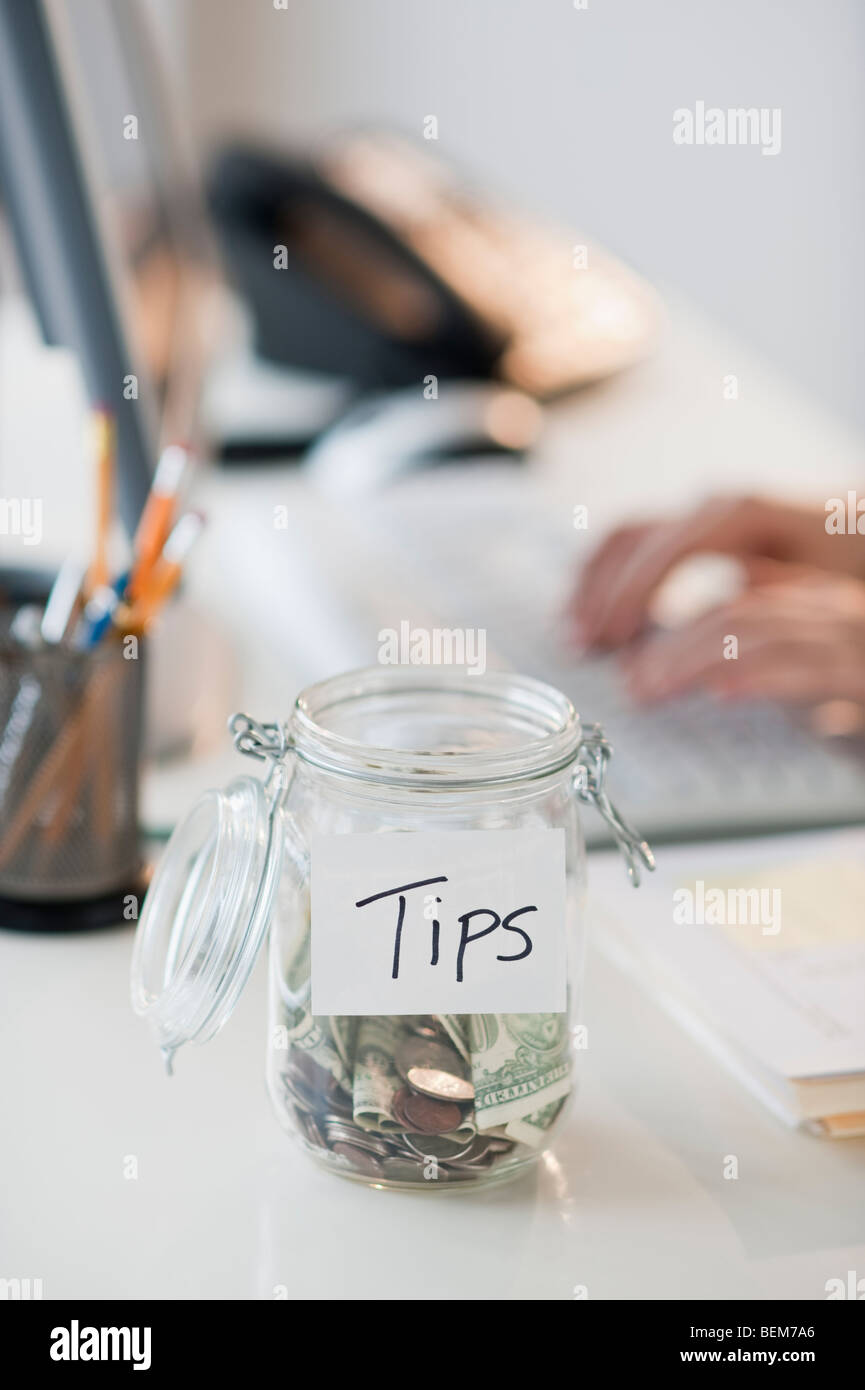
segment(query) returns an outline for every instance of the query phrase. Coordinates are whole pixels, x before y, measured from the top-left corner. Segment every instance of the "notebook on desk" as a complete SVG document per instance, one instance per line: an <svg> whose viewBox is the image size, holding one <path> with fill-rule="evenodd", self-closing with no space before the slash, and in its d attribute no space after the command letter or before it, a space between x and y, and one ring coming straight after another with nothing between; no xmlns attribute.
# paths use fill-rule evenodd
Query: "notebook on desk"
<svg viewBox="0 0 865 1390"><path fill-rule="evenodd" d="M601 949L656 996L669 1013L782 1121L833 1137L865 1135L865 911L865 833L854 831L831 834L665 853L656 875L644 889L639 913L606 864L598 866L594 915Z"/></svg>

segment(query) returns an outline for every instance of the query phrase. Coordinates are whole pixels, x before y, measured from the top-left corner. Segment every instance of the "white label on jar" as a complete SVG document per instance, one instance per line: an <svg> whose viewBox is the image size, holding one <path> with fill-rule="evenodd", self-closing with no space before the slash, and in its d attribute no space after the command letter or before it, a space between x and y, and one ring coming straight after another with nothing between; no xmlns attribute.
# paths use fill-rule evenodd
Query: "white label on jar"
<svg viewBox="0 0 865 1390"><path fill-rule="evenodd" d="M313 837L311 848L311 1001L313 1014L561 1013L566 1009L565 836L563 828L526 830L351 834Z"/></svg>

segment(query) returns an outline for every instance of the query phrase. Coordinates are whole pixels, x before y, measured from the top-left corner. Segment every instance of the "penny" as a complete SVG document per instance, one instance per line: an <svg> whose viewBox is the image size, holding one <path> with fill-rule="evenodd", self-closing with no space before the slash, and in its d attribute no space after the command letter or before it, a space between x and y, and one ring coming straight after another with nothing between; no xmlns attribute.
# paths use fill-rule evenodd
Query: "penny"
<svg viewBox="0 0 865 1390"><path fill-rule="evenodd" d="M332 1152L347 1161L352 1168L366 1176L373 1177L382 1177L382 1164L374 1155L349 1143L343 1142L338 1142L332 1145Z"/></svg>
<svg viewBox="0 0 865 1390"><path fill-rule="evenodd" d="M389 1111L379 1117L381 1128L367 1130L355 1121L352 1088L353 1062L336 1076L311 1054L292 1044L279 1064L278 1085L306 1150L332 1155L332 1164L344 1173L371 1183L420 1188L434 1179L458 1186L479 1180L500 1167L507 1170L520 1163L524 1147L508 1137L500 1124L488 1132L474 1133L472 1109L474 1097L470 1062L452 1033L437 1016L419 1015L403 1019L393 1061L401 1082L390 1100Z"/></svg>
<svg viewBox="0 0 865 1390"><path fill-rule="evenodd" d="M458 1075L429 1066L410 1066L407 1071L406 1079L414 1090L434 1099L450 1100L459 1103L468 1102L474 1100L474 1088L472 1082Z"/></svg>
<svg viewBox="0 0 865 1390"><path fill-rule="evenodd" d="M405 1086L397 1091L392 1098L390 1107L391 1115L394 1120L399 1126L405 1130L410 1130L412 1126L405 1113L404 1108L404 1102L412 1093L409 1087Z"/></svg>
<svg viewBox="0 0 865 1390"><path fill-rule="evenodd" d="M462 1119L462 1114L457 1104L433 1099L418 1093L409 1093L402 1106L403 1112L412 1129L421 1134L441 1135L456 1130Z"/></svg>

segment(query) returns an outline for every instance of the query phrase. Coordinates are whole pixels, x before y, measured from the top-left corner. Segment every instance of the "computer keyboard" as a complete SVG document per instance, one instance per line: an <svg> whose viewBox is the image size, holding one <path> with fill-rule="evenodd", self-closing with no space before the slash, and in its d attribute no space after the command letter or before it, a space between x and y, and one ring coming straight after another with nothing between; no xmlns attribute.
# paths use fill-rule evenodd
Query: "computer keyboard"
<svg viewBox="0 0 865 1390"><path fill-rule="evenodd" d="M379 554L387 553L413 593L423 593L426 609L439 613L443 625L486 629L490 663L505 664L553 684L569 695L585 721L602 723L616 751L608 773L612 795L648 838L656 840L763 831L865 820L865 767L861 747L820 740L777 706L764 703L723 704L710 695L697 694L648 708L632 704L617 670L616 657L577 658L568 644L562 613L574 583L581 545L570 524L528 479L488 464L469 470L443 470L414 478L363 504L363 528ZM587 839L605 842L605 826L586 817ZM419 622L410 610L402 616Z"/></svg>

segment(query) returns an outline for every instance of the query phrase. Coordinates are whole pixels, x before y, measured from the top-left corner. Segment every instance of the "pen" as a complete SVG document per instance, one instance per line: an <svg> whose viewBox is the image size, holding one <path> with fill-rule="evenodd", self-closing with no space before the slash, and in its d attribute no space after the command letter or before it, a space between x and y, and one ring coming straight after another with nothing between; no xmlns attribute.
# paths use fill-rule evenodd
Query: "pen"
<svg viewBox="0 0 865 1390"><path fill-rule="evenodd" d="M93 592L85 607L83 615L83 629L78 635L77 644L80 648L91 649L97 645L109 627L116 613L128 583L129 577L128 572L120 576L113 585L101 586Z"/></svg>
<svg viewBox="0 0 865 1390"><path fill-rule="evenodd" d="M115 427L113 417L107 409L100 408L94 412L93 429L96 469L96 485L97 507L95 549L89 577L89 586L93 589L109 584L108 542L113 520L114 469L115 465Z"/></svg>
<svg viewBox="0 0 865 1390"><path fill-rule="evenodd" d="M134 602L141 596L169 535L179 492L191 458L189 450L177 443L164 448L158 464L151 488L133 542L135 560L129 585L129 599Z"/></svg>

